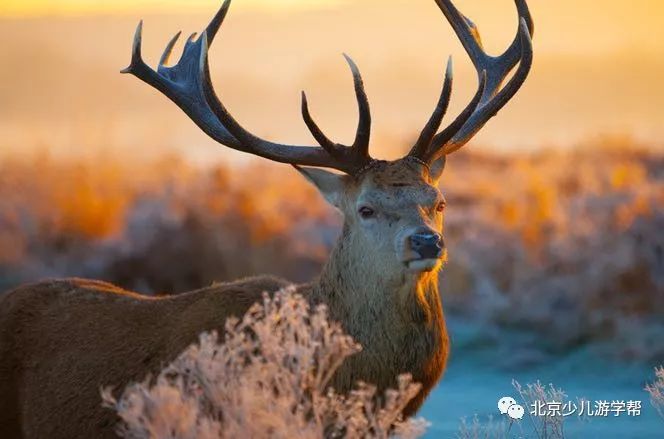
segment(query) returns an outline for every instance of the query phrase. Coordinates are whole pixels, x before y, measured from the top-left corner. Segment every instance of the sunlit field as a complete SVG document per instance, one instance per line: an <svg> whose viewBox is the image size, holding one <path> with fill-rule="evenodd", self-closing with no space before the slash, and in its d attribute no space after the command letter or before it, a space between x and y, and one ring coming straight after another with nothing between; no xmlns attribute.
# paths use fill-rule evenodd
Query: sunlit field
<svg viewBox="0 0 664 439"><path fill-rule="evenodd" d="M660 3L639 1L629 17L620 21L620 2L607 2L604 16L589 2L579 2L578 19L588 20L586 29L544 0L530 0L537 26L534 71L521 92L465 150L449 158L440 187L447 200L444 237L450 254L439 283L452 343L448 372L423 409L431 437L455 437L462 416L488 422L498 398L512 391L511 380L554 382L573 398L643 400L643 415L637 419L595 419L589 424L573 422L570 437L658 437L664 426L643 389L655 367L664 363L664 108L662 36L654 21L641 29L639 18ZM76 277L99 279L151 296L166 296L267 272L299 283L315 279L340 233L342 219L293 168L229 151L208 139L170 102L133 78L118 73L129 61L133 25L145 15L144 55L153 64L172 32L198 30L216 6L201 0L181 14L182 2L148 3L141 9L124 2L99 10L84 2L66 2L50 9L37 1L0 7L0 64L15 67L0 69L0 292L47 278ZM311 106L333 138L347 139L356 119L349 76L339 52L349 50L363 69L375 116L372 155L391 159L407 151L438 97L446 54L453 53L457 64L452 111L456 115L476 87L471 67L435 6L390 0L375 16L376 2L290 2L282 7L269 2L234 0L240 7L229 15L223 37L210 53L216 90L243 124L261 136L277 141L311 142L299 115L299 89L311 91ZM471 0L457 2L484 27L488 49L496 50L512 38L514 21L511 1L502 1L489 12ZM623 37L600 31L622 22ZM570 30L562 33L555 14ZM403 22L404 32L393 32Z"/></svg>
<svg viewBox="0 0 664 439"><path fill-rule="evenodd" d="M512 377L571 360L577 373L591 368L594 361L640 371L664 361L664 321L664 254L664 156L628 139L600 139L567 152L544 150L527 154L462 154L452 159L441 186L447 198L446 235L450 256L441 281L444 303L450 324L454 349L449 372L454 377L455 366L477 357L491 371L506 376L501 383L508 387ZM292 169L263 163L236 165L220 164L204 169L191 166L175 156L144 163L125 162L108 155L94 161L56 160L44 153L33 160L18 159L4 160L0 172L0 281L3 289L43 278L74 276L103 279L146 294L172 294L257 273L271 273L296 281L307 281L316 276L339 232L340 219ZM626 378L638 395L645 375ZM605 387L605 394L620 396L625 384ZM574 388L578 377L565 373L561 385ZM457 423L435 409L428 419ZM492 394L472 403L491 406ZM478 405L470 404L462 415L471 415Z"/></svg>
<svg viewBox="0 0 664 439"><path fill-rule="evenodd" d="M590 342L612 342L609 353L618 360L664 360L664 346L655 342L663 330L664 244L660 231L664 225L664 157L627 139L601 139L567 152L545 150L521 155L466 153L453 158L441 185L448 201L445 232L451 255L442 280L446 309L459 315L537 334L530 347L538 352L520 359L524 362L539 361ZM219 164L205 169L193 167L174 155L150 162L128 163L108 155L92 162L81 160L54 160L45 153L32 160L5 160L0 171L1 227L0 277L4 289L39 278L74 276L103 279L148 294L173 294L211 284L265 272L302 282L312 279L319 271L341 228L339 216L289 167L254 162L242 165Z"/></svg>

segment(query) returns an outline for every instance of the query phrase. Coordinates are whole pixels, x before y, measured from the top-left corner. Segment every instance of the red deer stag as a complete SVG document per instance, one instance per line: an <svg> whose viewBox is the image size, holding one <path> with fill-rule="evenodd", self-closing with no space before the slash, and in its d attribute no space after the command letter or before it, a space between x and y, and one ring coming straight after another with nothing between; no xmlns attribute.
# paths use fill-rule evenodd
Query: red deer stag
<svg viewBox="0 0 664 439"><path fill-rule="evenodd" d="M346 392L358 379L374 384L381 390L394 385L398 374L409 373L424 386L404 415L415 413L445 369L449 346L438 288L438 274L446 256L442 233L445 202L437 186L448 155L460 149L515 95L527 77L532 63L532 20L525 0L515 0L519 16L518 35L504 53L496 58L485 53L476 26L456 9L450 0L435 0L461 41L478 72L478 90L470 103L448 127L439 131L452 91L452 67L448 62L443 90L433 113L408 155L396 161L375 160L369 155L370 111L360 72L349 57L359 109L359 122L353 145L345 146L328 139L311 117L306 98L302 94L302 115L319 146L298 146L269 142L249 132L231 115L212 88L208 62L208 47L214 40L231 4L227 0L199 38L189 37L178 64L166 66L177 36L168 45L155 72L141 58L142 23L136 30L130 67L124 70L160 91L182 109L206 134L227 147L295 166L345 218L344 229L320 276L311 283L297 286L297 291L313 303L326 303L332 316L365 348L346 363L332 381L337 391ZM221 330L228 316L240 316L266 292L274 292L289 284L273 277L259 276L166 298L144 297L102 282L72 279L46 281L18 288L4 296L0 305L0 437L38 438L113 437L116 416L101 405L100 386L121 386L154 373L184 350L202 331ZM516 67L515 73L504 85L507 75ZM341 171L336 174L319 168Z"/></svg>

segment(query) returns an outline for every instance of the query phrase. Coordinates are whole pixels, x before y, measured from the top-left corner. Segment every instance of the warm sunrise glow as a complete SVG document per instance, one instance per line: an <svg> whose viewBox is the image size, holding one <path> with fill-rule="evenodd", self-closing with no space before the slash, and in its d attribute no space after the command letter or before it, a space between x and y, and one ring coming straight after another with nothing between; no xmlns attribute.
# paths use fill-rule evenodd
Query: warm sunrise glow
<svg viewBox="0 0 664 439"><path fill-rule="evenodd" d="M182 10L182 8L197 9L215 7L221 3L216 0L142 0L138 1L126 0L105 1L89 0L6 0L0 4L0 15L11 16L54 15L74 15L95 13L99 14L114 13L124 13L134 11L169 11ZM245 7L278 8L282 9L293 8L307 8L334 5L339 3L343 0L237 0L235 6Z"/></svg>
<svg viewBox="0 0 664 439"><path fill-rule="evenodd" d="M346 138L354 122L352 85L340 52L349 52L361 66L374 112L374 143L384 149L410 138L421 125L439 92L444 60L451 54L455 62L455 87L450 114L458 112L475 87L475 75L463 49L433 0L234 0L230 15L212 52L215 83L238 118L264 136L285 141L311 141L299 115L299 91L307 89L320 121L331 136ZM133 31L139 19L145 19L144 55L154 65L165 44L176 31L191 32L201 29L224 0L0 0L0 61L5 65L22 65L23 69L0 69L0 84L13 84L0 90L0 156L35 150L28 145L44 143L66 155L97 150L93 145L122 149L121 143L141 142L141 151L154 153L166 143L207 160L217 150L191 147L191 142L209 142L187 118L145 86L116 73L127 64ZM535 62L529 81L511 105L480 133L476 143L512 149L575 145L577 141L602 134L630 136L659 146L664 138L663 117L664 84L659 80L664 69L664 2L660 0L528 0L535 22ZM516 24L514 0L454 0L458 7L479 25L486 51L497 55L513 40ZM108 142L104 129L115 134L116 138ZM144 130L145 140L140 140L139 131Z"/></svg>
<svg viewBox="0 0 664 439"><path fill-rule="evenodd" d="M657 0L637 0L630 2L619 0L607 0L600 2L593 0L536 0L528 2L537 20L537 29L565 30L551 39L538 35L539 50L570 51L599 51L632 50L661 51L664 32L660 17L664 16L664 2ZM0 16L19 18L36 16L129 15L154 13L177 14L206 13L219 7L223 0L5 0L0 3ZM413 2L401 0L234 0L233 10L264 11L280 11L329 8L337 8L344 4L349 12L352 8L374 5L381 9L400 5L417 10L426 10L429 1ZM469 0L459 0L458 6L475 16L481 15L480 11L495 18L494 22L483 23L484 32L490 31L493 25L504 28L502 17L512 13L511 0L484 2Z"/></svg>

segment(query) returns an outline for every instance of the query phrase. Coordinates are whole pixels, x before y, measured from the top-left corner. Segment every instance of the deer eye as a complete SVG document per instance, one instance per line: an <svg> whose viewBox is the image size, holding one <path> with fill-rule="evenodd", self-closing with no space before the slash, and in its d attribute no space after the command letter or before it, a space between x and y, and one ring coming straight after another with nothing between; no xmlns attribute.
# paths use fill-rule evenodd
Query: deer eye
<svg viewBox="0 0 664 439"><path fill-rule="evenodd" d="M436 206L436 210L438 213L442 213L445 209L447 204L445 201L440 201Z"/></svg>
<svg viewBox="0 0 664 439"><path fill-rule="evenodd" d="M375 215L375 211L371 208L366 206L362 206L358 211L360 215L363 219L369 219L374 217Z"/></svg>

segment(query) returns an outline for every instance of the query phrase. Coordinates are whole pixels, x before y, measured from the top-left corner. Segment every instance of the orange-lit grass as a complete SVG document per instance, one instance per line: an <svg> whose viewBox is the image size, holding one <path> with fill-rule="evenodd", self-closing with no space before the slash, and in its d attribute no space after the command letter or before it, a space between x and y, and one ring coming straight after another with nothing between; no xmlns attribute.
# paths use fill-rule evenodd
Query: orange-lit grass
<svg viewBox="0 0 664 439"><path fill-rule="evenodd" d="M241 166L219 165L209 170L200 170L173 156L147 163L134 163L123 158L103 157L95 161L56 161L44 155L32 160L9 159L0 165L0 218L4 226L0 234L0 242L17 242L13 232L25 229L25 221L42 233L73 236L86 240L104 239L122 236L128 213L140 199L164 197L177 215L191 208L214 217L237 216L245 222L252 243L256 245L278 236L287 236L295 224L304 220L334 224L336 219L314 191L289 167L261 162ZM526 247L535 251L549 238L553 229L564 232L570 221L596 221L588 218L570 218L568 208L574 197L627 194L607 221L613 227L624 230L638 217L651 214L653 203L664 201L664 189L661 182L649 176L642 158L645 153L619 154L595 149L569 153L549 152L527 157L468 155L452 159L442 184L443 191L452 199L449 210L452 214L477 210L475 214L499 228L518 231ZM10 260L21 256L20 243L0 246L0 260ZM455 206L455 197L469 203L459 207Z"/></svg>
<svg viewBox="0 0 664 439"><path fill-rule="evenodd" d="M581 148L568 152L545 151L528 155L462 153L451 158L441 186L449 202L446 217L446 239L451 255L441 286L448 309L479 315L501 324L526 325L532 330L542 329L541 342L548 340L556 350L586 340L614 335L625 340L624 355L642 358L653 353L643 328L646 316L664 312L664 304L656 293L664 287L661 229L664 217L664 161L660 153L610 144L610 148ZM141 292L177 293L220 281L261 273L275 274L294 281L307 281L318 273L340 228L340 218L291 167L256 160L243 165L219 164L202 170L173 155L142 164L123 157L102 157L94 161L57 161L44 155L32 160L10 159L0 163L0 288L49 277L74 275L104 279Z"/></svg>

